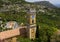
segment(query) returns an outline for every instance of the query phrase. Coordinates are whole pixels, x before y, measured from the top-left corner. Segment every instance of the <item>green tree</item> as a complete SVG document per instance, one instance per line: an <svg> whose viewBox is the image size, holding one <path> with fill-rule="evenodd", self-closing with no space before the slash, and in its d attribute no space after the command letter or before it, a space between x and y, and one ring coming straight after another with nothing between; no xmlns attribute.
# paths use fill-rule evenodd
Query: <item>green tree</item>
<svg viewBox="0 0 60 42"><path fill-rule="evenodd" d="M50 42L51 37L54 33L54 32L58 30L54 27L52 27L46 24L43 24L40 29L39 32L39 38L36 39L36 42Z"/></svg>
<svg viewBox="0 0 60 42"><path fill-rule="evenodd" d="M20 37L19 36L17 40L20 42L30 42L32 41L28 38Z"/></svg>

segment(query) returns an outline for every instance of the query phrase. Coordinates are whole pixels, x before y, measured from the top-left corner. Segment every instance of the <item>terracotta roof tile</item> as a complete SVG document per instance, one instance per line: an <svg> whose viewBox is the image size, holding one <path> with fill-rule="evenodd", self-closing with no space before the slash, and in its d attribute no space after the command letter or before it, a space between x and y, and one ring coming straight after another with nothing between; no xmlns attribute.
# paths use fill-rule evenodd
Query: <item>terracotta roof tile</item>
<svg viewBox="0 0 60 42"><path fill-rule="evenodd" d="M2 32L0 32L0 40L6 39L14 36L20 35L19 28L18 29L10 30Z"/></svg>

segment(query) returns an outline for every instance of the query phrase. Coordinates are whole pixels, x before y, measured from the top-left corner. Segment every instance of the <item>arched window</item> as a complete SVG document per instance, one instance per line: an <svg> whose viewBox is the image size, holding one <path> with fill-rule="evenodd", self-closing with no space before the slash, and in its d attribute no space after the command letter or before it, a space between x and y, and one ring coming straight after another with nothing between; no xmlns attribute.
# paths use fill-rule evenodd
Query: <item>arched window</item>
<svg viewBox="0 0 60 42"><path fill-rule="evenodd" d="M32 23L34 23L34 15L32 15Z"/></svg>

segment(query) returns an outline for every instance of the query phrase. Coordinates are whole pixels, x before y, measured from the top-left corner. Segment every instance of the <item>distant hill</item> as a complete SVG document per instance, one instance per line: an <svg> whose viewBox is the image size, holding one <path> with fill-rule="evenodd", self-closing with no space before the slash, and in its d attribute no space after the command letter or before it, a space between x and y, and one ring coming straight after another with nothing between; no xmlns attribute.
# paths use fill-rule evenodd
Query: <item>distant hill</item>
<svg viewBox="0 0 60 42"><path fill-rule="evenodd" d="M58 6L56 7L60 8L60 4L56 4L55 6Z"/></svg>
<svg viewBox="0 0 60 42"><path fill-rule="evenodd" d="M57 7L48 1L41 1L39 2L34 2L34 4L46 6L44 7L55 8Z"/></svg>
<svg viewBox="0 0 60 42"><path fill-rule="evenodd" d="M5 3L1 2L4 3L0 5L2 5L0 8L0 17L2 17L2 20L5 21L4 23L7 21L12 21L10 20L15 21L16 21L20 23L23 23L21 22L26 23L26 17L25 19L26 14L28 11L28 10L33 8L34 10L34 7L37 11L37 24L44 26L47 24L47 25L52 26L59 28L60 28L60 9L57 8L55 9L56 6L55 6L49 2L47 1L35 2L31 3L22 1L24 2L17 2L11 3L14 1L12 0L13 1L9 4L8 5L5 1ZM43 6L49 7L51 8L46 8ZM16 19L16 17L17 17L17 18Z"/></svg>

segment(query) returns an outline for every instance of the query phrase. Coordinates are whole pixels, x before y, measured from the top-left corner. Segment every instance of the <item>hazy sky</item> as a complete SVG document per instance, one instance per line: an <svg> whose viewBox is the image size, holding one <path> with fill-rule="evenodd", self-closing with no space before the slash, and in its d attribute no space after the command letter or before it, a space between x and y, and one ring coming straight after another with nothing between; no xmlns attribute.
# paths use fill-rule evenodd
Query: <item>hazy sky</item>
<svg viewBox="0 0 60 42"><path fill-rule="evenodd" d="M47 0L45 1L49 1L54 4L60 4L60 0ZM30 2L39 1L44 1L42 0L25 0Z"/></svg>

